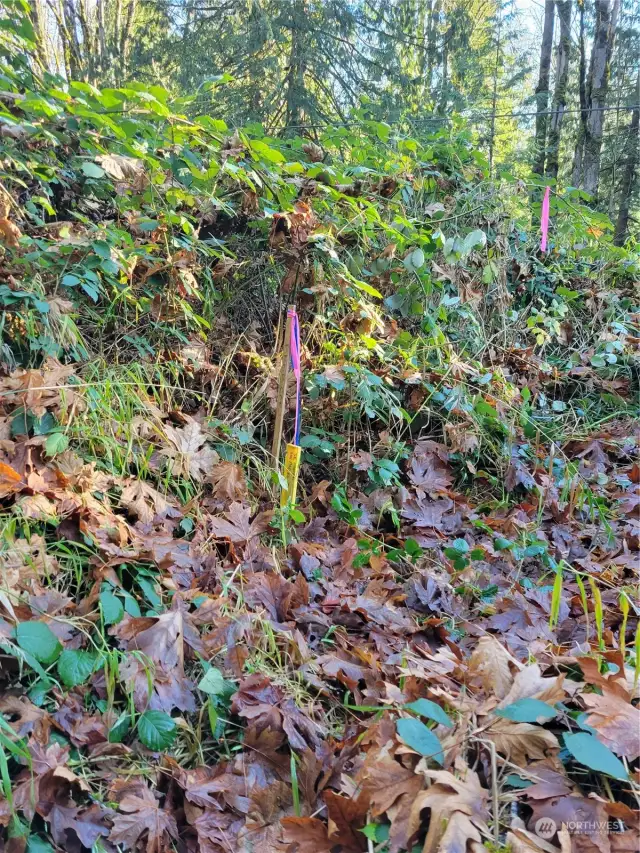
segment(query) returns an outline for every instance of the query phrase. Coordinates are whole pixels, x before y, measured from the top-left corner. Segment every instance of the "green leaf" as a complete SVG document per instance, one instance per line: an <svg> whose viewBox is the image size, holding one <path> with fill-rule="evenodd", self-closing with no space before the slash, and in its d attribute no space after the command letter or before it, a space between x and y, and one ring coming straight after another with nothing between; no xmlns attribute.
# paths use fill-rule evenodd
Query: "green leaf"
<svg viewBox="0 0 640 853"><path fill-rule="evenodd" d="M153 607L157 607L161 606L162 602L155 589L155 585L145 578L139 578L138 583L145 597Z"/></svg>
<svg viewBox="0 0 640 853"><path fill-rule="evenodd" d="M176 723L169 715L164 712L155 710L149 710L140 716L138 723L138 734L141 741L147 748L157 752L165 749L172 743L176 736L177 732Z"/></svg>
<svg viewBox="0 0 640 853"><path fill-rule="evenodd" d="M425 261L425 256L424 251L420 248L416 248L405 258L403 262L408 271L415 271L424 265Z"/></svg>
<svg viewBox="0 0 640 853"><path fill-rule="evenodd" d="M252 140L250 145L253 152L262 159L272 163L279 164L286 162L286 157L278 150L271 147L265 143L259 140Z"/></svg>
<svg viewBox="0 0 640 853"><path fill-rule="evenodd" d="M479 229L476 229L468 234L464 239L462 246L462 254L466 255L473 249L479 246L486 246L487 238L485 232Z"/></svg>
<svg viewBox="0 0 640 853"><path fill-rule="evenodd" d="M32 427L34 435L46 435L52 433L58 425L56 420L50 412L46 412L41 418L33 418Z"/></svg>
<svg viewBox="0 0 640 853"><path fill-rule="evenodd" d="M58 674L64 685L70 688L84 683L96 669L100 658L97 653L84 650L64 650L59 657L57 665Z"/></svg>
<svg viewBox="0 0 640 853"><path fill-rule="evenodd" d="M108 736L108 742L113 743L121 743L129 731L131 723L131 716L124 711L118 718L109 731Z"/></svg>
<svg viewBox="0 0 640 853"><path fill-rule="evenodd" d="M352 277L349 279L349 283L358 289L366 293L371 296L382 299L382 294L376 289L373 286Z"/></svg>
<svg viewBox="0 0 640 853"><path fill-rule="evenodd" d="M413 711L421 716L425 717L448 727L452 727L452 721L443 709L436 703L430 700L423 698L419 699L404 706Z"/></svg>
<svg viewBox="0 0 640 853"><path fill-rule="evenodd" d="M124 607L121 601L114 593L109 590L105 590L100 593L99 600L104 621L106 625L116 624L121 621L124 615Z"/></svg>
<svg viewBox="0 0 640 853"><path fill-rule="evenodd" d="M30 834L27 841L26 853L54 853L54 849L49 842L37 835Z"/></svg>
<svg viewBox="0 0 640 853"><path fill-rule="evenodd" d="M16 639L20 648L34 656L40 663L51 664L59 657L62 650L62 646L55 635L45 623L37 621L19 623L16 628Z"/></svg>
<svg viewBox="0 0 640 853"><path fill-rule="evenodd" d="M154 231L158 227L160 223L156 220L146 219L148 220L142 220L136 223L140 231L146 232L150 232Z"/></svg>
<svg viewBox="0 0 640 853"><path fill-rule="evenodd" d="M470 548L467 542L463 538L458 538L452 543L452 547L460 554L465 554L469 552Z"/></svg>
<svg viewBox="0 0 640 853"><path fill-rule="evenodd" d="M604 773L616 779L627 780L628 774L622 762L603 744L591 734L581 732L574 734L564 734L564 742L567 749L578 762L593 770Z"/></svg>
<svg viewBox="0 0 640 853"><path fill-rule="evenodd" d="M63 276L61 281L62 285L69 287L74 287L81 283L81 279L77 276L72 274L67 274Z"/></svg>
<svg viewBox="0 0 640 853"><path fill-rule="evenodd" d="M524 722L535 723L541 718L546 720L557 717L557 711L549 704L537 699L531 698L522 698L507 706L501 709L496 709L495 713L499 716L507 718L516 722Z"/></svg>
<svg viewBox="0 0 640 853"><path fill-rule="evenodd" d="M41 707L48 693L55 684L50 680L45 678L39 678L31 687L27 694L29 698L36 706Z"/></svg>
<svg viewBox="0 0 640 853"><path fill-rule="evenodd" d="M500 551L507 550L513 547L513 542L503 537L496 537L493 544L496 551Z"/></svg>
<svg viewBox="0 0 640 853"><path fill-rule="evenodd" d="M52 457L63 452L68 448L69 440L66 434L62 432L53 432L48 437L45 443L45 451L46 455Z"/></svg>
<svg viewBox="0 0 640 853"><path fill-rule="evenodd" d="M96 178L100 178L104 176L105 172L98 164L91 162L83 162L81 167L82 171L87 177Z"/></svg>
<svg viewBox="0 0 640 853"><path fill-rule="evenodd" d="M126 612L131 616L138 618L141 616L141 611L137 601L130 593L123 591L124 601L124 608Z"/></svg>
<svg viewBox="0 0 640 853"><path fill-rule="evenodd" d="M216 733L218 729L219 716L211 698L209 698L206 703L210 727L211 732L214 737L217 737Z"/></svg>
<svg viewBox="0 0 640 853"><path fill-rule="evenodd" d="M224 691L224 678L222 673L218 668L211 666L197 685L200 690L210 695L218 695Z"/></svg>
<svg viewBox="0 0 640 853"><path fill-rule="evenodd" d="M106 260L111 260L111 249L110 244L102 240L98 240L93 243L93 248L96 253L102 258Z"/></svg>
<svg viewBox="0 0 640 853"><path fill-rule="evenodd" d="M420 754L431 758L441 765L444 763L444 757L441 745L436 735L423 723L419 720L414 718L402 718L397 721L396 726L398 736L411 748Z"/></svg>

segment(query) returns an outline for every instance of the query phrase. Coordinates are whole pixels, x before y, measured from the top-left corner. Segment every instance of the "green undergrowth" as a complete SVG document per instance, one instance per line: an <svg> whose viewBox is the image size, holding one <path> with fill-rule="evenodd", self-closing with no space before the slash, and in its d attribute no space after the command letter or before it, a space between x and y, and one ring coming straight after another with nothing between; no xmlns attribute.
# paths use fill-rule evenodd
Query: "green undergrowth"
<svg viewBox="0 0 640 853"><path fill-rule="evenodd" d="M160 619L170 613L176 586L144 538L160 540L180 568L194 549L215 575L223 607L215 617L242 621L247 612L240 546L257 537L212 532L209 525L242 501L256 513L277 508L261 533L261 565L280 570L319 505L357 552L349 564L358 570L387 564L397 586L413 577L417 564L447 573L447 586L464 604L467 616L443 615L442 622L453 641L469 635L465 619L495 616L498 582L485 583L477 565L503 561L519 595L538 586L552 601L544 624L556 628L562 585L583 577L552 556L541 526L560 506L610 540L617 509L606 464L586 469L570 445L603 433L609 448L622 449L637 415L638 246L613 247L611 223L576 189L553 187L550 253L538 251L541 187L523 174L493 174L462 119L424 137L371 120L325 131L315 139L271 138L260 125L231 129L219 115L188 118L188 98L175 103L161 86L104 89L50 78L36 82L21 64L4 62L1 107L0 204L4 205L0 271L0 309L3 452L24 441L37 461L27 473L55 477L42 494L65 490L58 506L30 486L0 513L5 559L24 549L42 576L56 563L47 586L99 615L68 617L83 647L63 650L54 635L29 638L7 633L2 647L30 671L28 694L35 704L50 702L51 689L80 687L101 667L100 697L88 696L85 711L108 716L113 743L134 738L190 767L233 757L242 726L228 709L238 680L225 682L203 653L190 656L186 674L206 698L197 711L177 716L137 708L120 669L140 663L139 682L156 677L150 660L114 647L113 635L125 614ZM277 509L281 481L270 455L283 319L287 303L296 303L302 328L302 467L298 508ZM340 740L354 714L347 695L327 697L300 664L301 654L277 619L256 618L242 673L267 675L300 710L312 709L322 695L325 732ZM474 507L464 521L481 546L444 533L422 545L402 532L405 491L422 476L439 505L451 496ZM241 466L244 477L220 498L210 477L213 459ZM435 479L410 471L419 441L435 441ZM317 640L328 655L350 639L346 626L335 624ZM602 641L602 605L592 618ZM505 516L523 514L503 536ZM70 535L64 513L80 520ZM75 772L93 772L81 755ZM151 490L124 498L140 482ZM310 584L323 578L319 568L310 571Z"/></svg>

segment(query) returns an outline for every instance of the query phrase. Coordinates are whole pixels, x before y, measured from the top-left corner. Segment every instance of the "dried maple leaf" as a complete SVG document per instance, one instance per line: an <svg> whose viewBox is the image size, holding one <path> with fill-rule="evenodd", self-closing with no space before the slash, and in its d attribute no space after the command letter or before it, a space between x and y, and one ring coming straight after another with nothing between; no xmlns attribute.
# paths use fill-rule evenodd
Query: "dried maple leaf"
<svg viewBox="0 0 640 853"><path fill-rule="evenodd" d="M614 752L626 758L631 762L635 761L640 755L640 710L618 695L612 692L603 692L603 695L593 694L581 694L581 700L589 712L585 723L595 729L600 740Z"/></svg>
<svg viewBox="0 0 640 853"><path fill-rule="evenodd" d="M408 846L409 832L409 821L413 802L424 786L424 778L383 753L372 751L368 754L358 780L362 787L362 795L369 804L372 816L377 817L385 814L390 821L389 844L391 851L404 849Z"/></svg>
<svg viewBox="0 0 640 853"><path fill-rule="evenodd" d="M138 182L145 172L145 165L143 160L124 155L110 153L103 155L99 155L94 158L109 176L119 181L129 181Z"/></svg>
<svg viewBox="0 0 640 853"><path fill-rule="evenodd" d="M222 500L229 501L239 501L243 499L247 496L247 486L243 470L240 465L227 461L223 461L216 465L206 479L213 485L213 492L216 497Z"/></svg>
<svg viewBox="0 0 640 853"><path fill-rule="evenodd" d="M35 812L46 818L55 802L64 802L68 799L72 786L80 786L84 791L88 790L87 784L77 776L66 766L69 758L69 750L56 743L44 748L31 738L28 747L31 757L31 766L18 775L13 791L14 805L32 821Z"/></svg>
<svg viewBox="0 0 640 853"><path fill-rule="evenodd" d="M307 817L288 817L281 820L284 842L289 845L286 850L292 853L333 853L335 843L329 840L327 826L317 818Z"/></svg>
<svg viewBox="0 0 640 853"><path fill-rule="evenodd" d="M434 500L427 499L424 494L420 494L417 499L403 503L401 511L402 516L412 521L417 528L433 528L447 532L457 527L460 518L458 514L447 515L454 507L454 501L447 497Z"/></svg>
<svg viewBox="0 0 640 853"><path fill-rule="evenodd" d="M339 795L331 791L326 791L324 796L328 817L328 834L332 843L340 845L345 851L364 851L367 846L365 836L360 831L366 823L367 813L366 800L363 796L353 799Z"/></svg>
<svg viewBox="0 0 640 853"><path fill-rule="evenodd" d="M0 221L0 242L1 242L14 249L19 248L19 241L22 236L22 233L18 227L7 218L2 218Z"/></svg>
<svg viewBox="0 0 640 853"><path fill-rule="evenodd" d="M518 484L527 490L531 490L536 486L535 481L523 462L518 456L516 451L512 456L506 472L504 481L505 487L509 492L514 491Z"/></svg>
<svg viewBox="0 0 640 853"><path fill-rule="evenodd" d="M520 666L503 646L492 635L487 635L480 638L469 660L469 671L472 676L477 675L488 695L495 696L501 700L508 694L514 680L509 667L513 664Z"/></svg>
<svg viewBox="0 0 640 853"><path fill-rule="evenodd" d="M236 817L228 811L221 812L208 809L198 816L193 824L195 828L201 853L227 853L237 849L236 838L244 823L244 819Z"/></svg>
<svg viewBox="0 0 640 853"><path fill-rule="evenodd" d="M269 521L272 513L261 513L251 522L249 521L251 514L251 509L237 502L233 502L225 514L226 518L219 516L215 516L209 519L209 526L213 536L220 539L228 539L233 543L241 543L246 542L267 530Z"/></svg>
<svg viewBox="0 0 640 853"><path fill-rule="evenodd" d="M158 853L167 848L170 838L178 840L178 829L175 818L171 813L161 808L153 792L141 782L136 786L135 793L125 793L119 803L119 811L113 818L113 827L108 838L115 844L122 844L125 849L133 849L145 832L147 836L146 853Z"/></svg>
<svg viewBox="0 0 640 853"><path fill-rule="evenodd" d="M409 479L418 489L431 495L435 495L447 492L453 481L453 475L449 466L446 462L448 458L448 452L443 446L431 441L423 441L416 445L410 464Z"/></svg>
<svg viewBox="0 0 640 853"><path fill-rule="evenodd" d="M532 779L533 784L522 791L522 795L531 800L546 799L563 796L572 793L574 787L565 773L558 772L547 762L538 762L529 765L526 769L526 777Z"/></svg>
<svg viewBox="0 0 640 853"><path fill-rule="evenodd" d="M74 804L67 806L55 803L47 817L51 834L55 842L63 849L69 849L68 832L74 833L85 848L92 849L100 837L109 836L109 830L105 823L105 818L113 813L95 802L87 808L78 807Z"/></svg>
<svg viewBox="0 0 640 853"><path fill-rule="evenodd" d="M285 732L292 747L301 751L308 747L307 739L313 745L320 744L321 727L301 711L297 707L291 698L286 698L282 688L272 683L267 676L256 673L243 678L232 700L232 711L252 722L258 732L268 729Z"/></svg>
<svg viewBox="0 0 640 853"><path fill-rule="evenodd" d="M282 850L279 843L282 831L281 819L290 814L292 801L291 787L286 783L279 781L274 781L268 785L253 785L250 791L247 815L245 825L238 834L238 851L275 851Z"/></svg>
<svg viewBox="0 0 640 853"><path fill-rule="evenodd" d="M564 699L566 695L564 686L565 674L551 677L542 677L539 664L532 664L517 672L507 695L503 698L498 707L504 708L517 701L524 698L535 698L552 705Z"/></svg>
<svg viewBox="0 0 640 853"><path fill-rule="evenodd" d="M67 734L74 746L81 746L94 745L106 742L110 725L110 715L92 715L87 712L80 697L74 693L69 693L53 716L53 720L58 727Z"/></svg>
<svg viewBox="0 0 640 853"><path fill-rule="evenodd" d="M239 262L227 256L223 256L218 261L213 269L212 276L215 280L221 280L230 272L240 266Z"/></svg>
<svg viewBox="0 0 640 853"><path fill-rule="evenodd" d="M583 673L584 679L587 684L596 685L602 689L603 693L614 694L625 700L630 700L634 692L634 673L628 674L620 653L614 657L608 656L611 661L617 665L617 672L610 672L605 676L600 671L598 659L590 657L579 657L577 661Z"/></svg>
<svg viewBox="0 0 640 853"><path fill-rule="evenodd" d="M192 770L186 770L177 765L173 774L183 789L186 798L195 805L202 807L218 807L218 801L210 795L223 791L229 786L221 764L214 767L199 767Z"/></svg>
<svg viewBox="0 0 640 853"><path fill-rule="evenodd" d="M164 496L149 484L141 480L130 479L125 482L120 499L121 504L144 523L151 523L156 515L166 511L171 505Z"/></svg>
<svg viewBox="0 0 640 853"><path fill-rule="evenodd" d="M178 606L156 617L125 617L112 629L112 633L122 641L128 650L137 650L142 652L155 662L161 665L166 669L171 669L178 666L182 667L184 662L184 617L182 607Z"/></svg>
<svg viewBox="0 0 640 853"><path fill-rule="evenodd" d="M282 622L287 620L291 615L292 610L309 602L309 587L303 575L298 573L294 584L288 581L279 574L272 572L264 572L253 573L248 581L245 593L245 599L250 607L258 609L261 604L266 608L271 619L275 622Z"/></svg>
<svg viewBox="0 0 640 853"><path fill-rule="evenodd" d="M0 590L27 590L44 577L54 576L58 571L58 562L46 553L45 537L32 534L29 541L25 539L6 540L6 551L0 551Z"/></svg>
<svg viewBox="0 0 640 853"><path fill-rule="evenodd" d="M75 405L76 411L83 406L81 399L75 393L72 386L67 384L67 380L74 374L73 366L61 364L53 358L48 358L39 370L31 369L19 369L13 372L5 383L7 390L20 392L12 398L39 417L43 416L47 409L52 409L63 423L69 409Z"/></svg>
<svg viewBox="0 0 640 853"><path fill-rule="evenodd" d="M499 718L492 722L489 728L483 730L483 737L492 740L498 751L513 762L521 766L526 766L528 759L545 759L549 750L559 750L560 746L556 737L549 731L539 726L527 723L517 723L505 718Z"/></svg>
<svg viewBox="0 0 640 853"><path fill-rule="evenodd" d="M206 474L210 474L219 459L217 452L212 448L205 445L206 437L203 433L200 424L195 421L190 421L184 428L175 428L169 425L163 426L167 438L174 447L161 449L159 453L167 458L170 471L176 477L191 477L202 482Z"/></svg>
<svg viewBox="0 0 640 853"><path fill-rule="evenodd" d="M351 455L351 459L354 469L360 471L368 471L373 467L374 459L373 455L367 451L359 451Z"/></svg>
<svg viewBox="0 0 640 853"><path fill-rule="evenodd" d="M0 498L5 497L21 490L24 486L21 474L9 465L0 461Z"/></svg>
<svg viewBox="0 0 640 853"><path fill-rule="evenodd" d="M180 668L166 670L159 665L151 667L138 656L126 653L120 662L119 669L120 682L132 692L135 708L141 712L147 708L171 713L175 707L183 711L195 711L197 707L194 694L194 683L188 680Z"/></svg>
<svg viewBox="0 0 640 853"><path fill-rule="evenodd" d="M428 775L435 781L428 789L417 795L412 807L409 828L409 838L413 837L417 832L421 823L421 811L427 807L431 811L428 831L423 848L423 853L447 853L455 851L465 851L469 841L481 844L482 835L488 836L489 832L486 822L489 816L488 803L488 791L481 786L477 774L467 768L462 779L458 778L448 771L429 771Z"/></svg>
<svg viewBox="0 0 640 853"><path fill-rule="evenodd" d="M479 448L479 438L477 433L475 432L472 424L468 422L456 423L449 422L444 425L445 433L451 445L451 449L455 453L470 454Z"/></svg>
<svg viewBox="0 0 640 853"><path fill-rule="evenodd" d="M18 737L23 737L29 734L39 722L45 716L45 712L30 702L28 698L10 695L6 695L0 698L0 712L8 717L9 724Z"/></svg>
<svg viewBox="0 0 640 853"><path fill-rule="evenodd" d="M58 518L58 508L55 503L42 494L23 496L17 503L23 516L26 518L44 521L55 522Z"/></svg>

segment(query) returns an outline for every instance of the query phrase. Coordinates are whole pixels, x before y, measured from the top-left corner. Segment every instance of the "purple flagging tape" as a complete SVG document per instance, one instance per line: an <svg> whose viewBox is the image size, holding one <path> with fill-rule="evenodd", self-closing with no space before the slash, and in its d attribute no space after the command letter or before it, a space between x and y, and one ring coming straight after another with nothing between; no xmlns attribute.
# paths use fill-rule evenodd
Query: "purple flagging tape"
<svg viewBox="0 0 640 853"><path fill-rule="evenodd" d="M291 320L290 354L292 367L296 381L296 398L294 440L295 445L299 445L301 421L300 415L301 395L301 372L300 349L300 330L298 316L295 308L288 310L288 316Z"/></svg>

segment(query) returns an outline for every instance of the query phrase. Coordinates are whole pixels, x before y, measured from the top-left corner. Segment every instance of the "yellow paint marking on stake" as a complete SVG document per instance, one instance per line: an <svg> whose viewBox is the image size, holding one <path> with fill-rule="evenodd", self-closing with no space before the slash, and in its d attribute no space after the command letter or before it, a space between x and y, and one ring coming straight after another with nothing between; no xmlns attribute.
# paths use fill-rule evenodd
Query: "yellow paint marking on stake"
<svg viewBox="0 0 640 853"><path fill-rule="evenodd" d="M285 457L283 474L287 482L287 488L282 488L280 502L280 506L285 507L289 502L292 506L295 504L301 456L301 449L298 445L287 444Z"/></svg>

